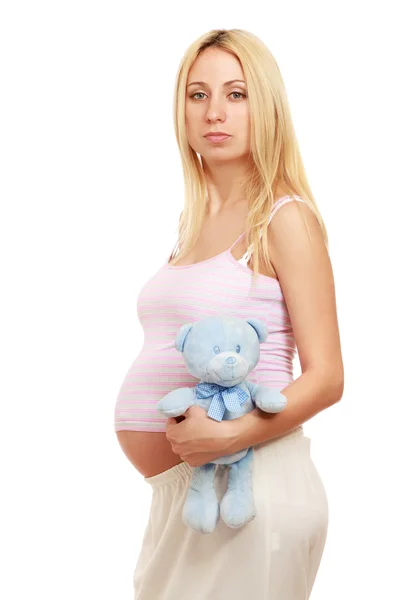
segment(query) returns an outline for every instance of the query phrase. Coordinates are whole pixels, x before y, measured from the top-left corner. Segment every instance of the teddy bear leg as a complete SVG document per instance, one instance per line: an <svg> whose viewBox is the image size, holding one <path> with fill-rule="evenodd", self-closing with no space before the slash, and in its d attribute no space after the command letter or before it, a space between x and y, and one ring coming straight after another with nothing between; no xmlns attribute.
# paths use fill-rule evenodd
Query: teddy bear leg
<svg viewBox="0 0 400 600"><path fill-rule="evenodd" d="M216 465L209 463L200 467L193 468L193 472L182 514L184 523L189 527L200 533L211 533L215 528L219 519L219 504L214 484L216 471Z"/></svg>
<svg viewBox="0 0 400 600"><path fill-rule="evenodd" d="M250 447L245 457L237 462L230 465L230 471L228 477L228 485L227 490L221 502L220 512L222 520L230 527L235 528L239 528L256 517L256 510L253 493L252 470L254 449Z"/></svg>

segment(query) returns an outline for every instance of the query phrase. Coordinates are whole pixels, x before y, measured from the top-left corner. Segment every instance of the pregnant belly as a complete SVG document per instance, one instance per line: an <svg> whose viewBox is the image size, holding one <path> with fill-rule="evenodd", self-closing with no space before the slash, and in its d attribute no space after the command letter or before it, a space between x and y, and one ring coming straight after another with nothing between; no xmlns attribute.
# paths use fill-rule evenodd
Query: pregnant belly
<svg viewBox="0 0 400 600"><path fill-rule="evenodd" d="M170 442L167 440L165 432L149 432L122 430L116 432L119 443L125 455L138 472L145 477L151 477L169 469L178 464L183 462L179 455L173 453Z"/></svg>

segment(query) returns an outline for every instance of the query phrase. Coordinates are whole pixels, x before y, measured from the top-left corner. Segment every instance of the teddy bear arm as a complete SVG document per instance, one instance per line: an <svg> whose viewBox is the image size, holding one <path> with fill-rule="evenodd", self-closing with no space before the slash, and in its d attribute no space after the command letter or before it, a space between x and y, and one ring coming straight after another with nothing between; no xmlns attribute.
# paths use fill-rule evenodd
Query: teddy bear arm
<svg viewBox="0 0 400 600"><path fill-rule="evenodd" d="M250 381L246 380L245 383L249 391L252 398L253 400L255 396L256 396L259 385L256 384Z"/></svg>
<svg viewBox="0 0 400 600"><path fill-rule="evenodd" d="M194 390L196 389L187 387L185 388L180 388L172 391L165 395L157 404L157 410L167 417L175 417L183 415L189 407L195 404L195 395Z"/></svg>

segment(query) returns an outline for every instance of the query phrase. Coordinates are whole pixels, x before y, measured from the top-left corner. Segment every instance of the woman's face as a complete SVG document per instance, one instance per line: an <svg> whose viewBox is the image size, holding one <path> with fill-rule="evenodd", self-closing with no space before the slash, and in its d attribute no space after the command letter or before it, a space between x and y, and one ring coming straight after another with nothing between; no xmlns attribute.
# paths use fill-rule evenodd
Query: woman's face
<svg viewBox="0 0 400 600"><path fill-rule="evenodd" d="M249 110L246 83L241 65L237 57L222 48L210 47L205 50L199 55L189 71L187 83L185 110L186 127L189 144L207 162L235 160L241 157L247 159L250 146L250 129ZM232 136L224 141L215 143L203 136L210 131L222 131Z"/></svg>

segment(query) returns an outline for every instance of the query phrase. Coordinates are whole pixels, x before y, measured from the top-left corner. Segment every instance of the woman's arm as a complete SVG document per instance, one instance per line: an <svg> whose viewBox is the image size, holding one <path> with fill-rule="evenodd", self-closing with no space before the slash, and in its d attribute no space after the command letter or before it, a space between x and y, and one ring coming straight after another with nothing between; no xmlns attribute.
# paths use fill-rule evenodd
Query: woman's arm
<svg viewBox="0 0 400 600"><path fill-rule="evenodd" d="M281 435L298 426L341 399L344 387L344 375L337 315L333 273L329 255L317 219L305 203L291 202L280 208L269 224L269 247L271 260L279 280L288 310L298 351L302 374L280 392L289 400L286 408L279 414L265 413L257 408L244 416L229 422L232 439L229 451L234 452ZM309 238L303 217L306 221L310 234Z"/></svg>

